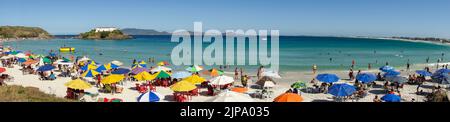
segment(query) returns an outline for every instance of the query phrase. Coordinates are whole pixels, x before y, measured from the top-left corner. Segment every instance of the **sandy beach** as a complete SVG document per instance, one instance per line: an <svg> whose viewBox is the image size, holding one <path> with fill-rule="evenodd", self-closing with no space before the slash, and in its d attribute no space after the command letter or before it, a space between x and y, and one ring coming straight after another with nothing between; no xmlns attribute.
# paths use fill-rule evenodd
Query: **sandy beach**
<svg viewBox="0 0 450 122"><path fill-rule="evenodd" d="M37 75L23 75L18 66L14 66L14 68L8 68L4 74L8 74L14 77L14 82L5 82L9 85L16 85L36 87L42 91L49 94L54 94L58 97L65 97L67 88L63 85L67 82L72 80L67 77L59 77L55 80L51 81L48 80L44 81L39 80ZM272 102L275 97L285 92L290 88L290 84L296 81L303 81L307 82L307 86L310 87L314 84L308 83L313 77L312 72L288 72L281 74L282 78L274 80L277 82L277 86L271 89L273 91L273 95L269 98L262 99L254 98L255 102ZM140 93L133 89L135 82L129 81L123 81L122 85L124 89L122 93L115 94L105 93L99 93L97 87L93 87L84 91L99 95L94 98L85 95L84 100L88 102L95 102L99 98L117 98L121 99L125 102L136 102ZM406 85L401 89L402 101L407 102L413 100L420 102L425 101L425 96L416 94L417 85ZM372 102L373 98L377 95L380 97L386 94L382 85L385 81L375 81L377 85L370 89L367 96L360 99L348 101L346 102ZM300 93L304 100L303 102L329 102L333 101L333 97L331 94L317 93ZM159 85L155 91L165 97L160 100L162 102L173 102L173 91L168 87L159 87ZM319 71L319 73L332 73L336 74L341 78L340 83L345 83L354 84L348 80L347 71ZM207 91L205 88L201 88L199 96L193 96L190 102L203 102L208 99L215 96L205 96L201 94ZM425 82L421 88L425 92L429 93L432 92L432 88L439 85L438 83ZM404 75L413 74L415 70L411 70L408 72L399 67L403 77ZM252 85L247 93L252 93L256 91ZM376 73L380 71L374 69L372 70L362 72L371 72ZM240 82L235 81L234 85L239 86ZM420 69L421 65L420 65L415 69ZM249 84L255 85L253 81ZM54 73L59 74L59 71Z"/></svg>

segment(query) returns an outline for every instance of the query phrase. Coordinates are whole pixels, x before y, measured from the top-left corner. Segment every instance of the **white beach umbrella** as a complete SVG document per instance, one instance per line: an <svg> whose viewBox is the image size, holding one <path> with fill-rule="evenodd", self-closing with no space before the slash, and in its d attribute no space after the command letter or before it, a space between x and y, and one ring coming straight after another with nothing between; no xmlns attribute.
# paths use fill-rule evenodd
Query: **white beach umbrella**
<svg viewBox="0 0 450 122"><path fill-rule="evenodd" d="M232 91L228 91L228 90L226 91L221 93L215 96L214 97L207 100L204 102L254 102L254 99L253 99L247 94L240 93Z"/></svg>
<svg viewBox="0 0 450 122"><path fill-rule="evenodd" d="M271 87L269 88L275 87L275 83L272 81L266 81L263 86L264 87Z"/></svg>
<svg viewBox="0 0 450 122"><path fill-rule="evenodd" d="M154 73L162 71L167 71L165 72L170 71L173 69L163 66L158 66L150 70L150 72Z"/></svg>
<svg viewBox="0 0 450 122"><path fill-rule="evenodd" d="M110 63L114 64L118 66L122 66L124 64L122 62L115 60Z"/></svg>
<svg viewBox="0 0 450 122"><path fill-rule="evenodd" d="M15 57L22 58L28 58L28 56L27 56L23 53L19 53L15 55Z"/></svg>
<svg viewBox="0 0 450 122"><path fill-rule="evenodd" d="M281 78L281 76L277 73L279 72L270 71L266 71L260 74L263 76L266 76L274 78Z"/></svg>
<svg viewBox="0 0 450 122"><path fill-rule="evenodd" d="M81 62L86 61L92 60L90 59L85 56L83 57L77 61Z"/></svg>
<svg viewBox="0 0 450 122"><path fill-rule="evenodd" d="M210 84L215 85L223 85L233 83L234 81L233 77L226 76L224 75L220 75L222 76L215 77L211 79L210 80Z"/></svg>

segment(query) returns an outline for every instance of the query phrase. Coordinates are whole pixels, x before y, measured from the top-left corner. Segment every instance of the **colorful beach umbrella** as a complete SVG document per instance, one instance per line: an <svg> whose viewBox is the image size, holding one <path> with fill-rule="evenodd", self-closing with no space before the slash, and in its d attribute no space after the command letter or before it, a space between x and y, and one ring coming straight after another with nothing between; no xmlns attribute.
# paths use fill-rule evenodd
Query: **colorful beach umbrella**
<svg viewBox="0 0 450 122"><path fill-rule="evenodd" d="M156 75L151 75L150 73L146 72L140 72L142 73L138 73L138 74L133 76L136 80L141 81L150 81L155 79L156 77Z"/></svg>
<svg viewBox="0 0 450 122"><path fill-rule="evenodd" d="M316 79L322 82L329 83L335 82L339 81L340 78L335 74L330 74L326 73L324 74L320 74L316 76Z"/></svg>
<svg viewBox="0 0 450 122"><path fill-rule="evenodd" d="M160 66L169 66L170 64L166 61L160 61L162 62L158 62L157 65Z"/></svg>
<svg viewBox="0 0 450 122"><path fill-rule="evenodd" d="M80 76L85 77L94 77L99 74L97 71L93 70L88 70L86 71Z"/></svg>
<svg viewBox="0 0 450 122"><path fill-rule="evenodd" d="M302 102L303 100L303 99L300 95L293 93L285 93L280 95L274 99L274 102Z"/></svg>
<svg viewBox="0 0 450 122"><path fill-rule="evenodd" d="M162 95L161 95L158 93L150 91L150 92L143 93L137 97L137 101L140 102L156 102L160 101L161 98L163 98Z"/></svg>
<svg viewBox="0 0 450 122"><path fill-rule="evenodd" d="M49 71L55 68L55 67L49 64L45 64L47 65L44 65L38 68L36 71L42 71L40 72Z"/></svg>
<svg viewBox="0 0 450 122"><path fill-rule="evenodd" d="M401 101L401 97L397 95L393 94L387 94L380 99L386 102L400 102Z"/></svg>
<svg viewBox="0 0 450 122"><path fill-rule="evenodd" d="M174 91L175 92L186 92L191 91L197 88L195 85L188 81L184 80L180 81L170 86L170 89Z"/></svg>
<svg viewBox="0 0 450 122"><path fill-rule="evenodd" d="M188 71L193 72L198 72L204 69L203 68L203 67L197 65L193 65L185 69Z"/></svg>
<svg viewBox="0 0 450 122"><path fill-rule="evenodd" d="M150 72L154 73L158 72L163 71L167 72L172 70L173 69L163 66L158 66L156 67L151 69Z"/></svg>
<svg viewBox="0 0 450 122"><path fill-rule="evenodd" d="M340 97L343 96L349 96L353 94L353 93L357 91L356 90L355 86L344 83L342 84L333 84L329 89L328 93L332 94L332 95Z"/></svg>
<svg viewBox="0 0 450 122"><path fill-rule="evenodd" d="M216 77L224 74L225 73L221 70L217 70L216 68L213 68L209 70L203 72L203 74L208 75L212 77Z"/></svg>
<svg viewBox="0 0 450 122"><path fill-rule="evenodd" d="M361 73L357 75L356 78L357 80L362 82L363 83L369 83L375 81L377 79L376 75L375 75L371 73Z"/></svg>
<svg viewBox="0 0 450 122"><path fill-rule="evenodd" d="M172 78L184 78L188 77L192 75L193 74L185 71L179 71L181 72L177 72L172 74Z"/></svg>
<svg viewBox="0 0 450 122"><path fill-rule="evenodd" d="M117 83L121 81L125 78L125 76L120 74L112 74L108 76L101 80L101 83L104 84L110 84Z"/></svg>
<svg viewBox="0 0 450 122"><path fill-rule="evenodd" d="M53 62L48 58L44 58L42 59L44 63L48 63L49 64Z"/></svg>
<svg viewBox="0 0 450 122"><path fill-rule="evenodd" d="M432 76L432 73L429 72L425 70L416 70L416 73L423 76Z"/></svg>
<svg viewBox="0 0 450 122"><path fill-rule="evenodd" d="M20 58L19 57L18 62L22 63L28 61L24 58Z"/></svg>
<svg viewBox="0 0 450 122"><path fill-rule="evenodd" d="M234 78L229 76L221 75L222 76L215 77L209 80L211 85L223 85L230 84L234 82Z"/></svg>
<svg viewBox="0 0 450 122"><path fill-rule="evenodd" d="M206 79L202 77L201 77L198 75L192 75L190 76L185 78L184 80L185 80L193 84L199 84L204 82L205 80L206 82Z"/></svg>
<svg viewBox="0 0 450 122"><path fill-rule="evenodd" d="M138 74L142 72L148 72L150 71L146 68L140 67L138 67L131 70L132 75L133 74Z"/></svg>
<svg viewBox="0 0 450 122"><path fill-rule="evenodd" d="M115 60L110 63L114 64L118 66L122 66L124 64L122 62Z"/></svg>
<svg viewBox="0 0 450 122"><path fill-rule="evenodd" d="M105 64L105 65L107 68L112 69L118 68L121 67L117 65L112 63L107 63L109 64Z"/></svg>
<svg viewBox="0 0 450 122"><path fill-rule="evenodd" d="M110 70L104 65L102 65L97 68L96 69L97 72L101 72L105 70Z"/></svg>
<svg viewBox="0 0 450 122"><path fill-rule="evenodd" d="M242 87L234 87L236 88L232 88L231 91L242 93L246 93L248 90L248 88Z"/></svg>
<svg viewBox="0 0 450 122"><path fill-rule="evenodd" d="M301 81L298 81L294 83L291 85L291 88L295 88L299 89L306 88L307 87L305 82Z"/></svg>
<svg viewBox="0 0 450 122"><path fill-rule="evenodd" d="M27 56L23 53L19 53L15 55L15 57L20 58L28 58L30 56Z"/></svg>
<svg viewBox="0 0 450 122"><path fill-rule="evenodd" d="M170 78L171 75L168 73L164 71L161 71L156 74L154 74L155 76L155 78L161 79Z"/></svg>
<svg viewBox="0 0 450 122"><path fill-rule="evenodd" d="M386 65L381 67L378 69L384 72L390 71L391 70L395 70L394 67Z"/></svg>
<svg viewBox="0 0 450 122"><path fill-rule="evenodd" d="M85 71L88 70L96 70L97 68L98 67L94 64L88 64L84 65L82 68L81 66L81 70Z"/></svg>
<svg viewBox="0 0 450 122"><path fill-rule="evenodd" d="M130 72L130 70L125 68L119 68L111 72L111 74L126 74Z"/></svg>
<svg viewBox="0 0 450 122"><path fill-rule="evenodd" d="M232 91L224 91L226 92L221 92L221 93L217 95L212 98L206 100L206 102L254 102L254 99L252 98L247 94L240 93Z"/></svg>
<svg viewBox="0 0 450 122"><path fill-rule="evenodd" d="M28 60L26 60L28 61L21 63L25 65L29 65L33 64L38 63L38 61L30 59Z"/></svg>
<svg viewBox="0 0 450 122"><path fill-rule="evenodd" d="M72 89L81 90L88 89L92 87L91 84L88 83L80 79L75 79L77 80L73 80L68 82L64 84L65 86Z"/></svg>
<svg viewBox="0 0 450 122"><path fill-rule="evenodd" d="M145 64L148 64L144 61L140 61L138 64L139 66L147 68L146 67L148 66Z"/></svg>
<svg viewBox="0 0 450 122"><path fill-rule="evenodd" d="M6 68L2 67L0 67L0 73L2 73L6 71Z"/></svg>

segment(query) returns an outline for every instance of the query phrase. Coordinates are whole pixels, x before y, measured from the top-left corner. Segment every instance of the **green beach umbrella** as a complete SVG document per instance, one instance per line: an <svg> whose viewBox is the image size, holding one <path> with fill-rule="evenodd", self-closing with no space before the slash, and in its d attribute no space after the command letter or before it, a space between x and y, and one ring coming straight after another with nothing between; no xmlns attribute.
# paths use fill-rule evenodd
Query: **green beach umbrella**
<svg viewBox="0 0 450 122"><path fill-rule="evenodd" d="M46 63L52 63L50 59L48 58L43 58L43 62Z"/></svg>
<svg viewBox="0 0 450 122"><path fill-rule="evenodd" d="M156 73L156 78L162 79L163 78L170 78L170 74L168 74L168 73L164 71L160 71L157 75Z"/></svg>
<svg viewBox="0 0 450 122"><path fill-rule="evenodd" d="M294 83L290 86L293 88L301 89L302 88L306 88L306 83L302 81L298 81Z"/></svg>
<svg viewBox="0 0 450 122"><path fill-rule="evenodd" d="M72 61L71 60L64 57L61 59L66 62Z"/></svg>

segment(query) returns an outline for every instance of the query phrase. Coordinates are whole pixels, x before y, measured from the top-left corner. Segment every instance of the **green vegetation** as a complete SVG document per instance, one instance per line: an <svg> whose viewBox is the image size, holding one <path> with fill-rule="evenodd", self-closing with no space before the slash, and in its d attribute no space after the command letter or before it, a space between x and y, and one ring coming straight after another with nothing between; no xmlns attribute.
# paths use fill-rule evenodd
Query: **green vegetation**
<svg viewBox="0 0 450 122"><path fill-rule="evenodd" d="M131 38L131 36L124 34L119 30L115 30L110 32L104 31L106 32L95 32L95 30L91 30L91 31L79 34L79 38L84 39L107 39L116 40L127 39Z"/></svg>
<svg viewBox="0 0 450 122"><path fill-rule="evenodd" d="M41 28L37 27L33 27L15 26L0 26L0 38L9 38L13 39L28 38L32 38L49 39L53 37L46 31Z"/></svg>
<svg viewBox="0 0 450 122"><path fill-rule="evenodd" d="M8 86L0 86L0 101L3 102L75 102L72 100L57 97L54 95L50 95L43 92L39 91L39 89L34 87L24 87L15 85L12 85Z"/></svg>

